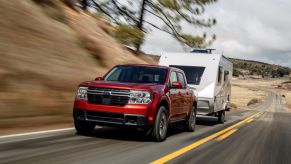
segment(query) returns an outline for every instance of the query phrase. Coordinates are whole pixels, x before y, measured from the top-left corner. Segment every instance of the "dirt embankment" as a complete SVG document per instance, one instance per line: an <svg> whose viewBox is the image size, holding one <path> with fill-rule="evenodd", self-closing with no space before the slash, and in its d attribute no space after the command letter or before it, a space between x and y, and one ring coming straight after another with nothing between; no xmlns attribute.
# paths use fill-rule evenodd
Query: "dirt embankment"
<svg viewBox="0 0 291 164"><path fill-rule="evenodd" d="M71 123L71 110L76 88L79 82L93 79L101 74L110 67L116 64L129 63L152 63L151 59L140 59L128 51L99 27L98 22L96 18L81 11L76 11L67 7L61 2L57 0L46 1L44 0L11 0L9 1L0 1L0 79L0 135L2 130L23 129L37 126L67 123Z"/></svg>
<svg viewBox="0 0 291 164"><path fill-rule="evenodd" d="M286 105L291 111L291 84L290 80L286 82L285 81L279 85L275 86L275 89L274 90L278 93L280 94L282 101L283 104Z"/></svg>
<svg viewBox="0 0 291 164"><path fill-rule="evenodd" d="M244 108L248 107L247 105L252 99L254 103L256 98L259 102L260 102L264 100L267 94L266 92L262 91L263 90L267 90L275 92L279 95L281 95L281 97L283 104L287 106L291 111L291 90L286 86L290 83L285 83L290 79L286 77L287 78L278 78L262 79L258 79L238 80L239 79L233 80L234 87L233 85L232 90L232 101L236 106ZM249 88L257 88L261 90L253 89L247 89ZM250 107L254 107L252 104ZM255 104L259 104L260 103L255 103Z"/></svg>

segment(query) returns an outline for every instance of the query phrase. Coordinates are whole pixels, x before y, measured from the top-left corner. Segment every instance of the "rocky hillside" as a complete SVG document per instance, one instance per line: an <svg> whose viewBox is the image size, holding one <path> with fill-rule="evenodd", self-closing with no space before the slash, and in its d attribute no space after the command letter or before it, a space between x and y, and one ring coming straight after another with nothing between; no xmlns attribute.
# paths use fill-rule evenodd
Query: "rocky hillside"
<svg viewBox="0 0 291 164"><path fill-rule="evenodd" d="M239 59L229 58L232 62L234 65L234 76L250 76L252 75L264 77L282 77L291 73L291 68L285 67L278 65L274 65L266 63L256 61L246 60Z"/></svg>
<svg viewBox="0 0 291 164"><path fill-rule="evenodd" d="M96 17L83 12L71 9L58 0L10 0L8 1L0 1L0 79L0 130L3 129L29 127L33 125L50 124L71 122L71 110L75 92L77 86L80 82L93 79L101 74L110 67L116 64L129 63L152 63L151 59L145 57L141 59L130 52L100 28L102 22Z"/></svg>

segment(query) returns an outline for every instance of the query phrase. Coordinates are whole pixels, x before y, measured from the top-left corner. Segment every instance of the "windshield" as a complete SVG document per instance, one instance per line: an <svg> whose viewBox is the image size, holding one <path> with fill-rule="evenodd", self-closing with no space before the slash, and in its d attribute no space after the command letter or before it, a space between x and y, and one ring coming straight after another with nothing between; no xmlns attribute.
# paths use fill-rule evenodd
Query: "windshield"
<svg viewBox="0 0 291 164"><path fill-rule="evenodd" d="M129 83L149 83L164 84L166 79L167 73L167 69L163 68L159 68L142 66L118 66L114 68L106 75L107 76L103 79L106 81L128 82Z"/></svg>
<svg viewBox="0 0 291 164"><path fill-rule="evenodd" d="M172 67L173 67L183 70L186 76L187 80L187 82L188 84L199 85L203 74L205 69L205 67L188 66L171 65L169 66Z"/></svg>

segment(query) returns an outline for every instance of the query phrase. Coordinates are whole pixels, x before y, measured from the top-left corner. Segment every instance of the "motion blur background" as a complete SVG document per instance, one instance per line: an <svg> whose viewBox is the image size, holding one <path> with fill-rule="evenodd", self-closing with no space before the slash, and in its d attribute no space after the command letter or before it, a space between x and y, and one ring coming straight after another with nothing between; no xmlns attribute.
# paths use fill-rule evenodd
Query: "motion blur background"
<svg viewBox="0 0 291 164"><path fill-rule="evenodd" d="M154 63L153 58L141 55L137 57L120 44L108 34L113 30L108 24L96 15L74 10L61 1L55 0L31 1L33 0L15 0L11 1L1 0L0 5L0 74L0 134L22 129L34 128L59 124L63 126L70 126L71 120L71 111L75 95L75 91L79 83L86 80L93 80L96 76L100 76L110 67L116 64L131 63Z"/></svg>
<svg viewBox="0 0 291 164"><path fill-rule="evenodd" d="M134 63L154 64L158 62L159 57L143 53L142 51L136 51L131 47L136 47L136 43L141 44L144 40L136 40L129 37L135 35L139 37L144 35L140 33L123 26L116 28L111 21L105 18L103 14L96 12L91 8L84 10L81 2L77 0L0 0L0 134L11 133L41 129L61 127L70 127L72 121L71 114L76 88L81 81L92 80L96 77L100 76L111 67L117 64ZM284 76L290 74L290 68L271 65L261 64L232 59L238 65L253 69L246 72L237 70L237 76L245 74L255 75L259 72L261 76L265 76L258 70L267 69L267 77L279 70L279 76ZM196 38L189 35L181 35L184 42L187 42L188 48L196 46L201 47L209 46L216 38L216 35L211 36L207 43L203 40L208 38L204 35ZM173 9L171 0L157 1L168 8ZM209 29L216 24L215 19L207 19L208 23L204 24ZM210 4L215 3L215 0L202 1L196 1L200 3ZM134 43L135 46L128 47L120 43ZM259 96L264 97L265 93L257 93ZM258 91L248 91L249 95ZM204 22L194 22L200 24L201 27ZM154 42L156 48L159 43ZM144 29L149 32L153 29ZM196 16L201 14L197 11ZM244 90L239 93L246 93ZM169 45L174 47L177 45Z"/></svg>

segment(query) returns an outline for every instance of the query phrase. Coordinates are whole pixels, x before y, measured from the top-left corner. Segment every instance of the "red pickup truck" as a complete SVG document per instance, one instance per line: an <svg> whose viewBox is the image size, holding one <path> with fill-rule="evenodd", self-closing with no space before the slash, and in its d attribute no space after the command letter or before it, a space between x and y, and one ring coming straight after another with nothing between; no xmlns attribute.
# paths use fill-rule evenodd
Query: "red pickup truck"
<svg viewBox="0 0 291 164"><path fill-rule="evenodd" d="M87 134L93 131L96 125L107 126L127 126L141 128L147 130L151 135L155 141L162 141L166 139L168 127L169 124L178 122L184 124L187 131L194 131L196 122L196 114L197 100L192 90L187 85L187 81L182 70L175 68L152 65L118 65L114 67L103 76L95 79L95 81L84 82L80 84L77 93L74 104L73 114L75 129L80 134Z"/></svg>

